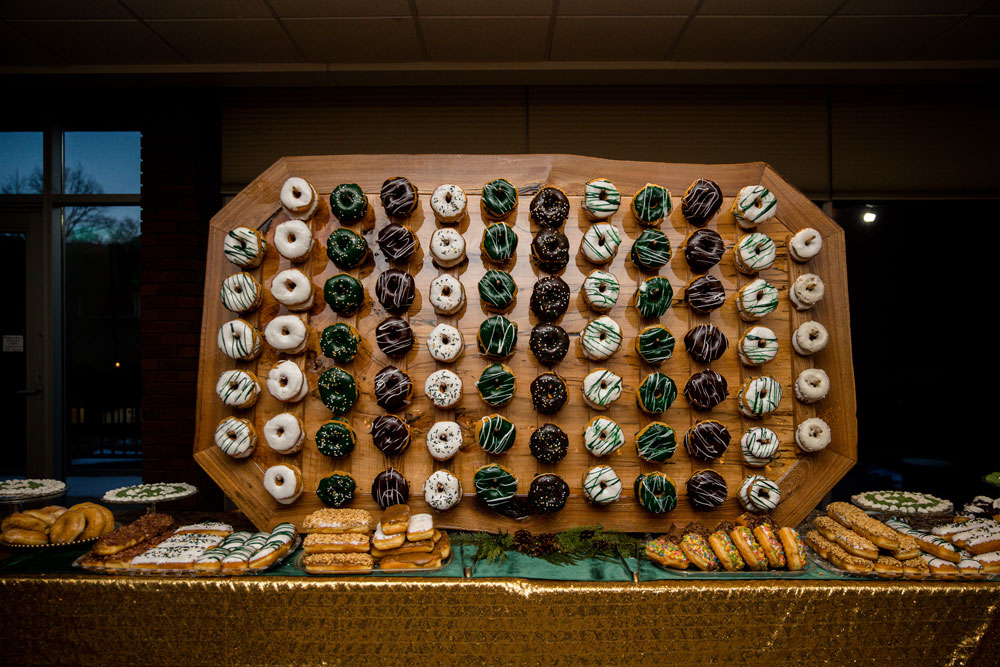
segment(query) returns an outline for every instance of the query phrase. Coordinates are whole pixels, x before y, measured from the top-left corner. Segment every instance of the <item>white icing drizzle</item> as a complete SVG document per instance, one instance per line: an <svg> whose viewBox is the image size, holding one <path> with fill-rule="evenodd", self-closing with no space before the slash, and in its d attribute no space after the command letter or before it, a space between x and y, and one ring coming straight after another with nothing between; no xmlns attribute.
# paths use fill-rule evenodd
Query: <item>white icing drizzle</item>
<svg viewBox="0 0 1000 667"><path fill-rule="evenodd" d="M220 298L224 307L233 312L241 313L255 309L260 304L260 284L249 274L240 272L229 276L222 283Z"/></svg>

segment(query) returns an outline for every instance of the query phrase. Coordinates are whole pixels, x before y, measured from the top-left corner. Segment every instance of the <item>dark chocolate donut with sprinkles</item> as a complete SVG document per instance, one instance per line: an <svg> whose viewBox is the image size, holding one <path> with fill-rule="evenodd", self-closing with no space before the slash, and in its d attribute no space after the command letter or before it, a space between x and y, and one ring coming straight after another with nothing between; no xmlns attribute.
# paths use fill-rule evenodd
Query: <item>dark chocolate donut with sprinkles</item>
<svg viewBox="0 0 1000 667"><path fill-rule="evenodd" d="M558 273L566 267L569 261L569 241L565 234L556 229L547 228L540 231L533 240L531 245L532 257L540 270L550 273Z"/></svg>
<svg viewBox="0 0 1000 667"><path fill-rule="evenodd" d="M536 475L531 484L528 493L528 502L537 513L542 514L553 513L563 509L569 496L569 488L567 483L557 475L549 473Z"/></svg>
<svg viewBox="0 0 1000 667"><path fill-rule="evenodd" d="M533 404L536 411L545 414L557 412L568 401L568 394L565 381L554 373L544 373L533 380L530 386L530 391Z"/></svg>
<svg viewBox="0 0 1000 667"><path fill-rule="evenodd" d="M538 360L543 363L550 364L558 363L566 356L570 343L569 336L563 328L553 324L543 323L535 326L532 330L529 341L529 347Z"/></svg>
<svg viewBox="0 0 1000 667"><path fill-rule="evenodd" d="M547 423L535 429L529 440L529 448L531 453L540 463L556 463L564 459L568 452L569 439L567 435L555 424Z"/></svg>
<svg viewBox="0 0 1000 667"><path fill-rule="evenodd" d="M548 276L540 279L534 285L530 301L530 308L541 321L554 321L564 314L569 306L570 298L570 287L560 276Z"/></svg>
<svg viewBox="0 0 1000 667"><path fill-rule="evenodd" d="M558 228L567 220L570 209L570 203L564 191L559 188L551 186L545 186L533 198L529 208L531 218L540 226L550 228Z"/></svg>

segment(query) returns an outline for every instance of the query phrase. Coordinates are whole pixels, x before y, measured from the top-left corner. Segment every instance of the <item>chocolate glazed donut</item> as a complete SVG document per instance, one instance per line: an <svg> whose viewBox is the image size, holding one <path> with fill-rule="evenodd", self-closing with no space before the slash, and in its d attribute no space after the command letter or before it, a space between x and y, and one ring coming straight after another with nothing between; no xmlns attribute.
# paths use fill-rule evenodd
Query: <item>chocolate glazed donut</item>
<svg viewBox="0 0 1000 667"><path fill-rule="evenodd" d="M724 478L718 473L712 470L704 469L695 472L687 482L687 492L689 500L696 509L712 509L719 506L725 501L728 491Z"/></svg>
<svg viewBox="0 0 1000 667"><path fill-rule="evenodd" d="M414 185L407 179L403 177L393 177L384 182L381 189L380 198L387 215L394 217L405 217L410 215L416 207L418 200L417 191Z"/></svg>
<svg viewBox="0 0 1000 667"><path fill-rule="evenodd" d="M551 364L561 361L567 354L570 342L568 335L561 326L550 324L538 324L532 330L529 341L529 347L538 360L544 363Z"/></svg>
<svg viewBox="0 0 1000 667"><path fill-rule="evenodd" d="M684 393L690 403L696 408L707 410L714 408L721 403L728 396L728 383L722 375L712 370L705 370L692 375L685 386Z"/></svg>
<svg viewBox="0 0 1000 667"><path fill-rule="evenodd" d="M725 250L725 245L723 239L716 231L709 229L697 229L687 239L685 245L685 259L692 270L699 272L707 271L721 260Z"/></svg>
<svg viewBox="0 0 1000 667"><path fill-rule="evenodd" d="M544 321L553 321L565 313L569 305L570 297L570 289L567 283L559 276L550 276L539 279L534 285L530 301L530 307L537 317Z"/></svg>
<svg viewBox="0 0 1000 667"><path fill-rule="evenodd" d="M708 324L700 324L688 331L684 338L685 347L690 356L700 363L710 363L720 358L728 348L728 340L724 333L714 325Z"/></svg>
<svg viewBox="0 0 1000 667"><path fill-rule="evenodd" d="M528 495L528 502L537 513L542 514L557 512L563 508L569 496L569 488L567 483L561 478L555 474L547 473L536 476L531 483Z"/></svg>
<svg viewBox="0 0 1000 667"><path fill-rule="evenodd" d="M402 270L390 268L381 273L378 278L375 287L376 297L386 311L397 314L407 311L412 304L415 297L415 284L412 275Z"/></svg>
<svg viewBox="0 0 1000 667"><path fill-rule="evenodd" d="M557 425L546 423L534 431L529 440L529 448L532 454L541 463L555 463L562 460L567 455L569 442L568 437Z"/></svg>
<svg viewBox="0 0 1000 667"><path fill-rule="evenodd" d="M388 356L402 356L408 353L414 344L414 336L408 321L398 317L388 317L376 327L375 334L377 344L381 351Z"/></svg>
<svg viewBox="0 0 1000 667"><path fill-rule="evenodd" d="M545 373L535 378L529 387L533 404L536 411L545 414L555 413L569 400L565 381L554 373Z"/></svg>
<svg viewBox="0 0 1000 667"><path fill-rule="evenodd" d="M714 276L706 275L692 281L685 287L685 302L695 311L705 314L722 306L725 300L725 290L720 280Z"/></svg>
<svg viewBox="0 0 1000 667"><path fill-rule="evenodd" d="M722 201L722 191L718 184L708 179L697 179L688 189L682 199L681 210L685 218L693 225L700 226L704 224L719 211Z"/></svg>
<svg viewBox="0 0 1000 667"><path fill-rule="evenodd" d="M390 456L400 454L407 449L411 439L409 429L406 424L397 417L390 415L383 415L378 417L373 421L370 430L374 445L385 454Z"/></svg>
<svg viewBox="0 0 1000 667"><path fill-rule="evenodd" d="M373 498L383 510L393 505L405 503L409 497L409 484L403 475L394 469L390 468L378 474L372 484L371 491Z"/></svg>
<svg viewBox="0 0 1000 667"><path fill-rule="evenodd" d="M395 412L409 405L413 388L411 380L407 374L393 366L387 366L374 376L373 386L375 397L379 406L390 412Z"/></svg>
<svg viewBox="0 0 1000 667"><path fill-rule="evenodd" d="M384 256L391 262L405 262L411 257L416 248L416 239L410 230L396 223L392 223L383 228L378 234L377 243Z"/></svg>
<svg viewBox="0 0 1000 667"><path fill-rule="evenodd" d="M565 268L569 261L569 241L565 234L556 229L547 228L540 231L533 240L531 245L533 258L540 269L549 273L557 273Z"/></svg>
<svg viewBox="0 0 1000 667"><path fill-rule="evenodd" d="M547 185L535 195L530 204L530 216L539 226L551 228L558 228L565 222L569 215L570 205L568 198L561 189Z"/></svg>
<svg viewBox="0 0 1000 667"><path fill-rule="evenodd" d="M727 428L719 422L712 420L704 420L698 422L687 431L684 438L685 448L690 456L704 461L708 461L718 458L723 455L729 446L731 437Z"/></svg>

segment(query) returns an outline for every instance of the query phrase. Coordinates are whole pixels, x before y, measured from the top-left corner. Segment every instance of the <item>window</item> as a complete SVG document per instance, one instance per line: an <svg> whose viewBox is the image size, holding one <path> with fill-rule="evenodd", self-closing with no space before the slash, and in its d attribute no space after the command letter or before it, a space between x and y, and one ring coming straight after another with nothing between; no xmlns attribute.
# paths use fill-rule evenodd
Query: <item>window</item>
<svg viewBox="0 0 1000 667"><path fill-rule="evenodd" d="M0 132L0 194L41 194L43 190L43 132Z"/></svg>
<svg viewBox="0 0 1000 667"><path fill-rule="evenodd" d="M140 132L66 132L64 136L64 194L138 194L140 190Z"/></svg>

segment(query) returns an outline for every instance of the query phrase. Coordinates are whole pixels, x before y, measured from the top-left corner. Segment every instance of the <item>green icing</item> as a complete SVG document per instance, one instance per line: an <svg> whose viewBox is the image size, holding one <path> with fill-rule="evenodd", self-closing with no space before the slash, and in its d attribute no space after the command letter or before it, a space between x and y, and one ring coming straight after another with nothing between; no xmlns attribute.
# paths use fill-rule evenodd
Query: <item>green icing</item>
<svg viewBox="0 0 1000 667"><path fill-rule="evenodd" d="M496 223L486 227L483 234L482 249L489 259L496 262L504 262L514 257L518 242L517 236L513 229L505 223Z"/></svg>
<svg viewBox="0 0 1000 667"><path fill-rule="evenodd" d="M637 392L637 401L639 408L645 412L657 414L669 409L677 395L676 385L670 377L662 373L650 373L642 382Z"/></svg>
<svg viewBox="0 0 1000 667"><path fill-rule="evenodd" d="M778 406L782 397L781 387L777 380L769 376L748 379L738 392L738 400L741 411L750 416L755 416L759 417L774 411Z"/></svg>
<svg viewBox="0 0 1000 667"><path fill-rule="evenodd" d="M589 388L584 383L584 394L589 401L597 405L606 406L620 395L622 387L622 378L616 374L606 369L600 369ZM591 378L588 374L587 379Z"/></svg>
<svg viewBox="0 0 1000 667"><path fill-rule="evenodd" d="M361 283L353 276L342 273L329 278L326 282L324 288L324 298L326 302L334 312L342 316L347 316L356 312L364 300L364 289Z"/></svg>
<svg viewBox="0 0 1000 667"><path fill-rule="evenodd" d="M337 323L325 328L321 335L320 346L324 355L340 363L348 363L356 357L361 341L360 336L354 328L345 323Z"/></svg>
<svg viewBox="0 0 1000 667"><path fill-rule="evenodd" d="M767 189L762 186L749 186L741 190L738 200L734 202L733 213L739 219L749 220L755 222L770 217L772 209L776 206L776 197ZM759 210L751 213L751 209L759 206Z"/></svg>
<svg viewBox="0 0 1000 667"><path fill-rule="evenodd" d="M362 220L367 212L368 202L367 198L360 186L356 184L339 184L332 192L330 196L331 210L340 222L353 223Z"/></svg>
<svg viewBox="0 0 1000 667"><path fill-rule="evenodd" d="M479 280L478 289L481 300L491 307L498 309L506 309L512 302L517 292L517 286L510 274L506 272L497 270L490 270Z"/></svg>
<svg viewBox="0 0 1000 667"><path fill-rule="evenodd" d="M750 269L754 270L770 267L774 263L776 249L773 240L765 234L756 232L742 237L738 243L736 251L743 264Z"/></svg>
<svg viewBox="0 0 1000 667"><path fill-rule="evenodd" d="M335 458L343 457L353 451L357 440L356 435L350 424L343 420L331 420L320 427L315 436L315 440L318 451L322 454Z"/></svg>
<svg viewBox="0 0 1000 667"><path fill-rule="evenodd" d="M517 203L517 190L510 182L503 178L498 178L484 185L482 191L482 202L488 214L495 218L503 218L512 212Z"/></svg>
<svg viewBox="0 0 1000 667"><path fill-rule="evenodd" d="M492 414L481 418L477 436L479 445L488 453L496 455L501 454L508 450L513 446L516 436L516 427L511 421L497 414Z"/></svg>
<svg viewBox="0 0 1000 667"><path fill-rule="evenodd" d="M479 469L474 476L474 483L477 495L489 506L493 507L508 502L517 492L517 478L509 471L497 464L491 464Z"/></svg>
<svg viewBox="0 0 1000 667"><path fill-rule="evenodd" d="M327 257L340 269L347 269L356 267L363 263L369 251L368 243L358 233L346 228L338 228L327 238Z"/></svg>
<svg viewBox="0 0 1000 667"><path fill-rule="evenodd" d="M517 341L517 325L503 316L493 316L481 323L477 340L479 352L486 356L496 358L505 358L512 353Z"/></svg>
<svg viewBox="0 0 1000 667"><path fill-rule="evenodd" d="M632 261L641 267L652 270L657 270L667 264L671 257L671 246L666 234L657 229L645 229L633 245L630 254Z"/></svg>
<svg viewBox="0 0 1000 667"><path fill-rule="evenodd" d="M358 391L353 375L343 370L335 367L327 370L319 377L318 384L321 399L324 405L333 412L334 416L339 416L350 410L358 400Z"/></svg>
<svg viewBox="0 0 1000 667"><path fill-rule="evenodd" d="M985 476L985 481L991 485L1000 486L1000 471L996 472L993 472Z"/></svg>
<svg viewBox="0 0 1000 667"><path fill-rule="evenodd" d="M485 369L477 382L477 388L486 403L492 406L497 407L504 405L510 401L513 397L516 381L514 374L502 364L496 362Z"/></svg>
<svg viewBox="0 0 1000 667"><path fill-rule="evenodd" d="M660 185L648 184L635 195L632 204L633 210L638 220L643 223L648 224L656 223L670 213L672 205L669 191Z"/></svg>
<svg viewBox="0 0 1000 667"><path fill-rule="evenodd" d="M316 493L319 499L325 504L330 507L338 508L344 506L353 499L356 486L354 479L348 474L335 473L320 480Z"/></svg>
<svg viewBox="0 0 1000 667"><path fill-rule="evenodd" d="M647 363L655 364L671 358L675 343L675 338L664 325L653 325L642 330L637 338L636 347L639 354Z"/></svg>
<svg viewBox="0 0 1000 667"><path fill-rule="evenodd" d="M266 241L251 229L244 227L240 227L227 233L227 238L224 244L224 254L229 261L239 266L255 266L260 263L260 258L266 248Z"/></svg>
<svg viewBox="0 0 1000 667"><path fill-rule="evenodd" d="M672 481L665 474L658 472L647 474L640 474L635 481L634 490L635 495L640 505L649 511L658 514L670 511L676 506L677 496L676 488Z"/></svg>
<svg viewBox="0 0 1000 667"><path fill-rule="evenodd" d="M662 463L671 458L676 449L675 431L668 425L659 421L651 423L636 434L636 448L639 457L647 461Z"/></svg>
<svg viewBox="0 0 1000 667"><path fill-rule="evenodd" d="M667 278L659 276L648 279L641 284L638 290L636 300L636 306L642 316L648 318L660 318L670 306L673 296L673 290Z"/></svg>
<svg viewBox="0 0 1000 667"><path fill-rule="evenodd" d="M605 179L595 179L588 182L585 186L585 193L582 205L584 209L600 219L607 218L619 209L621 198L620 193L611 182Z"/></svg>

